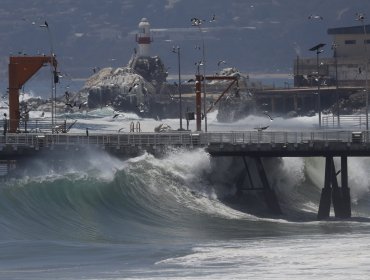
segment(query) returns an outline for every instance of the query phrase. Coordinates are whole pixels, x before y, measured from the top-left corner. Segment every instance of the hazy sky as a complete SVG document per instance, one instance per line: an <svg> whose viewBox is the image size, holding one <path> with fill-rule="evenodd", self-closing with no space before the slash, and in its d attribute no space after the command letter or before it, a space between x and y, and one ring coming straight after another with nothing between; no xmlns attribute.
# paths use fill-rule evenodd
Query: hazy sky
<svg viewBox="0 0 370 280"><path fill-rule="evenodd" d="M208 72L218 71L217 62L224 59L229 67L235 67L244 72L288 73L292 71L292 64L296 55L307 56L313 55L307 50L314 45L322 42L331 45L331 37L327 35L327 28L360 24L355 19L356 12L363 12L370 15L370 1L364 0L257 0L113 0L2 0L0 4L0 38L2 47L0 51L0 76L3 81L7 79L7 66L9 54L28 53L26 54L50 53L50 41L59 61L61 70L74 78L85 78L91 75L94 67L114 67L125 66L136 48L135 35L141 17L147 17L153 29L153 42L151 48L152 55L160 55L170 74L177 74L177 57L171 51L173 46L180 46L183 72L190 74L195 72L195 63L201 59L203 50L198 47L204 45ZM200 29L191 25L190 19L194 17L204 20ZM39 27L47 19L50 29L49 36L44 28ZM309 15L321 15L323 19L309 19ZM331 49L327 47L323 55L332 56ZM214 15L216 20L211 21Z"/></svg>

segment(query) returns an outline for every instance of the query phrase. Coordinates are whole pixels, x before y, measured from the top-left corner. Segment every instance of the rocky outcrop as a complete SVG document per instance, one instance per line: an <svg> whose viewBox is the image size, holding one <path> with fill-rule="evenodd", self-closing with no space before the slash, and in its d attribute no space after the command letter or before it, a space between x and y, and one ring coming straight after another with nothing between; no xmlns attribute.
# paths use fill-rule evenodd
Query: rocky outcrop
<svg viewBox="0 0 370 280"><path fill-rule="evenodd" d="M166 81L167 74L163 64L159 57L140 57L131 59L129 66L115 69L111 68L104 68L87 80L83 89L88 95L88 108L94 108L107 105L111 106L116 110L127 111L136 113L140 115L158 115L156 111L158 106L157 102L162 88Z"/></svg>
<svg viewBox="0 0 370 280"><path fill-rule="evenodd" d="M218 122L233 122L245 117L255 112L256 108L256 104L252 94L248 89L247 78L241 75L237 69L233 68L226 68L220 71L220 75L225 76L232 76L238 78L238 85L231 89L229 94L225 95L219 102L219 107L217 117Z"/></svg>

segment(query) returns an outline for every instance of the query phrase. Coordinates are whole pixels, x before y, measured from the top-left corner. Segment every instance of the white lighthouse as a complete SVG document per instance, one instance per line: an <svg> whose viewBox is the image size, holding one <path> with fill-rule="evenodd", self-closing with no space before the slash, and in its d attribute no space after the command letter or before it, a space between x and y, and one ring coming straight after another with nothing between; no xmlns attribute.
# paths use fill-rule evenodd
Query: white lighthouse
<svg viewBox="0 0 370 280"><path fill-rule="evenodd" d="M150 44L152 41L152 39L150 35L150 25L147 19L148 18L142 18L138 26L139 30L136 36L136 41L138 44L138 56L149 56L150 48Z"/></svg>

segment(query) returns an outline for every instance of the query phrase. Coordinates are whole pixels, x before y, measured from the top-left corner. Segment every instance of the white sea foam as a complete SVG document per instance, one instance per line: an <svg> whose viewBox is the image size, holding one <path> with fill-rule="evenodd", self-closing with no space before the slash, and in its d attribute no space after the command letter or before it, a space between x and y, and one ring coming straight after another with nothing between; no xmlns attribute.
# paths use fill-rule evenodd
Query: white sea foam
<svg viewBox="0 0 370 280"><path fill-rule="evenodd" d="M176 273L174 277L178 279L230 279L331 279L367 279L369 270L366 264L370 256L369 236L363 235L337 235L331 239L320 236L299 237L292 239L279 238L251 240L237 240L229 242L210 243L197 246L193 248L193 252L183 256L165 259L156 263L157 269L162 269L164 274ZM187 276L180 276L183 272Z"/></svg>

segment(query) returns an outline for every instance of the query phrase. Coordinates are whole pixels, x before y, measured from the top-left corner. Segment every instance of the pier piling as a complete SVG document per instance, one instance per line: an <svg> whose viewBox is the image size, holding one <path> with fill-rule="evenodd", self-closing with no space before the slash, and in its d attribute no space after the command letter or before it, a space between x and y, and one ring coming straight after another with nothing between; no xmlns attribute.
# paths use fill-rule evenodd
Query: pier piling
<svg viewBox="0 0 370 280"><path fill-rule="evenodd" d="M262 161L260 157L255 157L254 160L256 164L257 170L259 174L263 187L263 192L266 204L273 214L281 215L282 211L276 195L275 191L270 187Z"/></svg>
<svg viewBox="0 0 370 280"><path fill-rule="evenodd" d="M348 185L348 176L347 157L341 157L341 179L342 187L339 187L337 177L338 173L336 172L333 157L326 157L325 172L325 178L324 187L322 190L319 207L317 218L319 220L326 219L330 217L331 202L333 202L334 214L336 218L350 218L351 216L350 191Z"/></svg>

